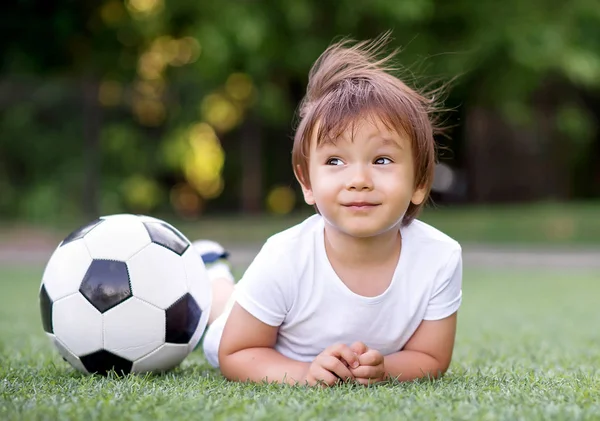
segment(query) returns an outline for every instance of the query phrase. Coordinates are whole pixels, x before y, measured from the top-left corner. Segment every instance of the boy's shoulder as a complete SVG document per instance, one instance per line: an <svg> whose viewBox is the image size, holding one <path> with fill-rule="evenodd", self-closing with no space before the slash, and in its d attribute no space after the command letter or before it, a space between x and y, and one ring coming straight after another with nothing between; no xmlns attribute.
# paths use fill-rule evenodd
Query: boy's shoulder
<svg viewBox="0 0 600 421"><path fill-rule="evenodd" d="M407 236L414 243L423 243L423 245L432 245L452 251L461 249L460 243L448 235L436 228L420 220L416 219L403 229L403 236Z"/></svg>
<svg viewBox="0 0 600 421"><path fill-rule="evenodd" d="M268 266L269 271L288 271L288 273L297 273L296 269L303 266L315 258L315 239L319 232L319 227L323 228L322 220L320 215L314 215L309 217L297 224L270 236L263 245L253 263L259 266L264 265Z"/></svg>
<svg viewBox="0 0 600 421"><path fill-rule="evenodd" d="M289 248L292 248L297 251L299 247L308 242L312 243L315 237L319 233L319 229L323 229L322 217L317 214L308 217L297 224L270 236L265 243L266 246L277 249L282 251Z"/></svg>

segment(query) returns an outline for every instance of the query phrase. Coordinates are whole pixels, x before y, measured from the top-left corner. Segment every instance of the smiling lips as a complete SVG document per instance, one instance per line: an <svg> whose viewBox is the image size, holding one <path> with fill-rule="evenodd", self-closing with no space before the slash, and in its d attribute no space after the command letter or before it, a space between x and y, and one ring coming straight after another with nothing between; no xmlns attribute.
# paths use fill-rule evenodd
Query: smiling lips
<svg viewBox="0 0 600 421"><path fill-rule="evenodd" d="M343 204L343 206L353 210L369 210L374 208L379 205L378 203L362 202L351 202Z"/></svg>

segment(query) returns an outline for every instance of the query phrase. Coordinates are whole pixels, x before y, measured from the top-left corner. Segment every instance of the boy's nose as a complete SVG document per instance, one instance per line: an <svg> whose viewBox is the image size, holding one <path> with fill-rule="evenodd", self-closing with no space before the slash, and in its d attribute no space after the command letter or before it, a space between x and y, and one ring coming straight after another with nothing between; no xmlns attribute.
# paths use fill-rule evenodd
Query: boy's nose
<svg viewBox="0 0 600 421"><path fill-rule="evenodd" d="M363 165L357 165L352 171L348 180L347 185L347 189L352 190L369 190L373 188L373 184L371 176L368 169Z"/></svg>

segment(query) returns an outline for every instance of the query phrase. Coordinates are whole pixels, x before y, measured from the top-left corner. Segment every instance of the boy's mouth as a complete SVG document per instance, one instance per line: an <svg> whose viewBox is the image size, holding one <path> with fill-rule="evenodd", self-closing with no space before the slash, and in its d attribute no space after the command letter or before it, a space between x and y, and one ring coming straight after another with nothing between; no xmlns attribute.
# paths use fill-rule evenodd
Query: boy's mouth
<svg viewBox="0 0 600 421"><path fill-rule="evenodd" d="M348 208L360 210L373 208L379 205L379 203L365 202L360 201L362 202L351 202L343 204L344 207L348 207Z"/></svg>

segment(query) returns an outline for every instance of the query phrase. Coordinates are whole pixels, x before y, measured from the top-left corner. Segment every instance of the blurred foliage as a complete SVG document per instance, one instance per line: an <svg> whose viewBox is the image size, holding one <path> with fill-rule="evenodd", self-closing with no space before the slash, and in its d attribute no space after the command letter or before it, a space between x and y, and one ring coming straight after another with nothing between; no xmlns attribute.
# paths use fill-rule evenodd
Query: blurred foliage
<svg viewBox="0 0 600 421"><path fill-rule="evenodd" d="M391 29L397 46L402 47L403 74L409 84L420 88L457 77L446 103L452 108L486 106L517 124L532 124L537 106L532 97L549 83L568 88L569 94L560 99L554 129L572 144L570 169L594 164L585 160L598 137L598 110L572 93L583 92L597 101L600 84L600 4L594 0L481 1L393 0L356 1L278 0L259 1L113 0L80 2L66 1L17 0L5 6L0 21L7 35L0 38L0 215L41 219L79 212L89 177L94 177L88 154L97 155L100 165L100 213L172 211L189 218L210 208L208 201L220 209L238 209L243 164L239 143L249 125L259 125L263 138L260 148L266 163L263 183L265 207L278 214L294 209L293 176L289 165L294 111L304 91L310 66L327 45L344 35L356 39L372 38ZM450 145L460 157L464 142L461 129L455 129ZM100 121L96 133L85 128L88 121ZM92 106L85 102L84 91L95 94ZM450 118L454 124L462 125L460 111ZM93 148L94 136L98 138L97 154Z"/></svg>

